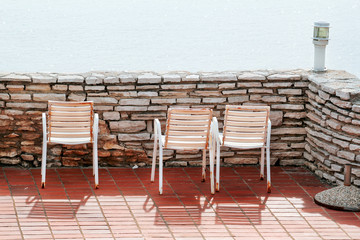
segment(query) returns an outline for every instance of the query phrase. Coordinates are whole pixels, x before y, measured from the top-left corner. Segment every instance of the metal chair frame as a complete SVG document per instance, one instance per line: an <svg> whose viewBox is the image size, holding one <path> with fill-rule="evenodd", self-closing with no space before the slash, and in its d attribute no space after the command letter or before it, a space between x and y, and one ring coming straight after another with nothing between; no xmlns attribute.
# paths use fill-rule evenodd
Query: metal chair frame
<svg viewBox="0 0 360 240"><path fill-rule="evenodd" d="M203 150L202 169L202 181L205 181L206 175L206 151L208 147L212 114L212 110L207 108L203 109L189 108L170 108L168 111L168 115L165 135L161 135L161 125L158 119L154 119L154 143L151 176L151 181L154 182L157 153L157 148L159 148L159 193L163 194L163 149L184 150ZM212 170L209 175L213 175Z"/></svg>
<svg viewBox="0 0 360 240"><path fill-rule="evenodd" d="M98 114L94 113L92 101L82 102L72 102L50 101L48 103L48 114L42 112L43 135L42 158L41 174L42 178L40 187L45 188L47 153L47 144L59 144L74 145L92 143L93 145L93 174L95 178L95 188L98 188L99 184L98 167L98 149L97 145L98 139L98 127L99 119Z"/></svg>
<svg viewBox="0 0 360 240"><path fill-rule="evenodd" d="M267 192L271 192L270 154L271 122L269 118L270 111L270 107L266 106L236 106L226 105L223 133L219 132L218 122L216 117L213 118L211 126L210 161L210 171L214 170L214 159L216 154L216 191L220 191L220 146L242 149L248 149L261 148L260 175L260 179L264 180L264 153L266 148L267 181ZM213 179L212 181L212 193L214 192L213 187Z"/></svg>

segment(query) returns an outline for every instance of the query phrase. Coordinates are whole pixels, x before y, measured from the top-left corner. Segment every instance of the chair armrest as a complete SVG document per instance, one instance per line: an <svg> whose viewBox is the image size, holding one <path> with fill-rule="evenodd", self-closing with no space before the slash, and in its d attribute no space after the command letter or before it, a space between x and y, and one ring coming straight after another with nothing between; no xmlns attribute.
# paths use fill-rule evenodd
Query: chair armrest
<svg viewBox="0 0 360 240"><path fill-rule="evenodd" d="M155 138L158 138L159 142L159 145L162 146L161 131L161 125L159 120L158 119L154 119L154 130Z"/></svg>
<svg viewBox="0 0 360 240"><path fill-rule="evenodd" d="M270 147L271 130L271 121L272 120L268 119L268 126L267 133L266 146L269 147Z"/></svg>
<svg viewBox="0 0 360 240"><path fill-rule="evenodd" d="M94 137L96 137L96 141L97 140L99 125L99 117L97 113L95 113L94 116L94 120L93 129Z"/></svg>
<svg viewBox="0 0 360 240"><path fill-rule="evenodd" d="M43 137L44 140L47 140L47 130L46 117L46 113L42 113L42 117Z"/></svg>

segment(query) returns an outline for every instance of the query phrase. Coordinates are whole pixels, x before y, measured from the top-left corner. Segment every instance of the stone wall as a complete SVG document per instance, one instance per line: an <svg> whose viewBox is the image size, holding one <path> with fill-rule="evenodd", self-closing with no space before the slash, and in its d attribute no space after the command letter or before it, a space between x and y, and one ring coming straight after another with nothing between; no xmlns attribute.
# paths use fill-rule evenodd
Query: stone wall
<svg viewBox="0 0 360 240"><path fill-rule="evenodd" d="M221 125L223 118L223 112L226 104L263 104L271 106L272 133L271 144L271 164L294 165L302 165L306 133L304 120L306 116L305 107L307 100L305 92L308 88L308 72L301 70L284 72L266 71L211 73L198 73L176 72L162 74L147 72L134 73L114 72L94 72L74 75L56 74L26 74L0 73L0 163L26 166L39 166L41 161L42 132L41 113L47 111L47 100L75 101L90 100L95 102L95 110L100 116L99 159L101 166L130 166L135 164L142 166L149 164L151 159L153 144L152 138L154 117L160 119L164 127L168 107L192 106L212 108ZM72 146L50 145L48 153L49 166L74 166L91 164L91 145ZM243 151L223 148L222 153L222 164L257 164L260 156L260 150ZM194 151L190 152L165 150L166 166L200 165L202 152Z"/></svg>
<svg viewBox="0 0 360 240"><path fill-rule="evenodd" d="M344 164L349 163L360 164L360 80L354 76L343 72L336 71L331 71L325 74L317 74L309 76L310 83L309 88L306 92L306 96L308 96L308 104L306 104L307 115L306 126L307 136L304 157L308 160L304 163L319 176L337 184L344 181ZM360 186L360 167L352 169L352 180L354 185Z"/></svg>

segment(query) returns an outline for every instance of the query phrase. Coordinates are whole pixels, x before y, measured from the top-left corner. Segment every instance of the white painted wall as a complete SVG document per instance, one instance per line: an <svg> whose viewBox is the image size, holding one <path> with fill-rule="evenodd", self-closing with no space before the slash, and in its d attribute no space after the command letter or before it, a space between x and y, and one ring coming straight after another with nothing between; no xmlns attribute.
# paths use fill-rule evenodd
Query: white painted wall
<svg viewBox="0 0 360 240"><path fill-rule="evenodd" d="M179 1L157 0L40 0L0 0L0 71L19 71L82 72L94 70L142 70L165 71L177 70L198 71L273 69L311 68L313 64L312 25L314 21L324 20L331 23L330 40L327 50L326 66L331 69L343 69L360 76L360 1L356 0L274 0L270 1L210 0L185 0Z"/></svg>

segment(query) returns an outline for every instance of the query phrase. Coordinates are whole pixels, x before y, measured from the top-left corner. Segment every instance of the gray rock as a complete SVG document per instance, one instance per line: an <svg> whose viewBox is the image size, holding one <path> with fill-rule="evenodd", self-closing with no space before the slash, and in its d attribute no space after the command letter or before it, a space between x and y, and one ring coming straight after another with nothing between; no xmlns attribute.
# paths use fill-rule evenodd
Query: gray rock
<svg viewBox="0 0 360 240"><path fill-rule="evenodd" d="M142 74L144 75L139 75L138 78L138 84L152 84L161 83L161 76L156 75L152 74Z"/></svg>
<svg viewBox="0 0 360 240"><path fill-rule="evenodd" d="M12 74L7 75L3 76L0 76L0 82L8 81L15 82L31 82L31 78L29 76L17 74L12 73Z"/></svg>
<svg viewBox="0 0 360 240"><path fill-rule="evenodd" d="M84 78L83 76L75 75L67 75L63 76L58 76L58 83L82 83L84 82Z"/></svg>

